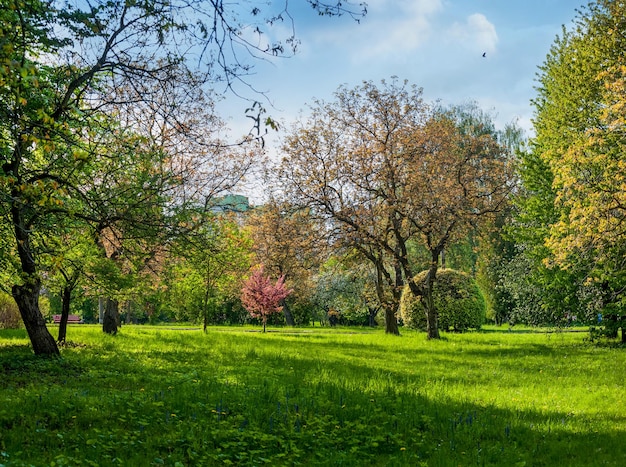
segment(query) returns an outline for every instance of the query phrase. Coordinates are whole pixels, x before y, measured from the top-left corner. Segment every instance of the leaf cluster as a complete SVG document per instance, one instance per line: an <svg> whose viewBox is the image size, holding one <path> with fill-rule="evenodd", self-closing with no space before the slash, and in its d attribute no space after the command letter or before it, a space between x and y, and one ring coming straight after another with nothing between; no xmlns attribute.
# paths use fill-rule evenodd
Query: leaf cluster
<svg viewBox="0 0 626 467"><path fill-rule="evenodd" d="M483 294L475 281L468 274L450 269L440 269L434 286L433 295L441 329L447 331L452 329L456 332L461 332L471 329L479 329L485 323L486 306ZM416 298L407 285L403 291L399 312L405 325L410 328L419 329L426 329L426 308L421 297ZM415 281L419 283L425 280L428 271L424 271L416 276Z"/></svg>

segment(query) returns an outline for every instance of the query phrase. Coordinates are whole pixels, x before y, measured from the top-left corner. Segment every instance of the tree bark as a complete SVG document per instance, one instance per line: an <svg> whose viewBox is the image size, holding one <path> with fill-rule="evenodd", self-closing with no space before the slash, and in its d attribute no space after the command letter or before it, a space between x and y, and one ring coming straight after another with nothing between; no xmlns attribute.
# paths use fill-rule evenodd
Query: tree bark
<svg viewBox="0 0 626 467"><path fill-rule="evenodd" d="M205 297L204 297L202 306L203 308L202 314L203 328L203 332L206 333L207 331L208 326L208 322L209 316L208 318L209 309L208 311L209 303L209 289L207 288L205 293Z"/></svg>
<svg viewBox="0 0 626 467"><path fill-rule="evenodd" d="M438 314L434 303L433 292L433 287L438 269L438 260L442 247L441 246L431 250L431 262L429 270L423 283L417 284L412 277L407 280L411 291L415 297L421 297L425 312L427 323L427 333L428 339L440 339L438 323ZM410 277L408 273L409 267L404 267L407 272L407 277Z"/></svg>
<svg viewBox="0 0 626 467"><path fill-rule="evenodd" d="M426 314L427 324L427 335L428 339L440 339L440 336L438 322L438 313L434 304L434 300L432 294L432 283L428 288L426 296L424 297L425 301Z"/></svg>
<svg viewBox="0 0 626 467"><path fill-rule="evenodd" d="M426 309L427 327L427 333L428 339L440 339L440 336L438 322L438 313L435 306L433 294L433 288L438 267L437 266L437 257L434 257L430 268L425 280L426 280L424 301Z"/></svg>
<svg viewBox="0 0 626 467"><path fill-rule="evenodd" d="M59 356L60 354L57 344L47 328L39 307L39 298L41 283L37 271L37 265L31 243L31 235L29 227L24 219L23 205L19 202L22 195L16 187L11 193L13 201L11 208L11 214L17 250L24 279L24 284L12 286L12 292L31 342L35 354L44 356ZM6 174L12 172L15 166L5 164L3 168Z"/></svg>
<svg viewBox="0 0 626 467"><path fill-rule="evenodd" d="M23 321L36 355L49 356L59 356L60 352L54 339L46 327L45 321L39 307L40 280L36 279L32 279L24 285L14 285L12 289L12 294L18 306Z"/></svg>
<svg viewBox="0 0 626 467"><path fill-rule="evenodd" d="M397 309L387 307L385 309L385 330L386 334L400 335L396 314Z"/></svg>
<svg viewBox="0 0 626 467"><path fill-rule="evenodd" d="M376 317L378 313L378 309L374 307L368 307L368 313L369 327L376 327L377 323L376 322Z"/></svg>
<svg viewBox="0 0 626 467"><path fill-rule="evenodd" d="M105 298L105 308L103 320L103 332L115 335L117 332L120 324L119 313L119 305L118 301L110 298Z"/></svg>
<svg viewBox="0 0 626 467"><path fill-rule="evenodd" d="M610 325L605 327L607 336L610 338L616 339L618 336L618 330L619 326L617 322L618 319L616 315L612 314L607 314L605 318L610 324L608 324Z"/></svg>
<svg viewBox="0 0 626 467"><path fill-rule="evenodd" d="M59 329L57 342L61 343L66 341L67 324L70 310L71 296L72 288L67 284L62 291L62 300L61 319L59 325Z"/></svg>
<svg viewBox="0 0 626 467"><path fill-rule="evenodd" d="M286 322L287 326L295 326L295 321L291 312L286 302L283 298L282 303L282 309Z"/></svg>
<svg viewBox="0 0 626 467"><path fill-rule="evenodd" d="M126 315L125 324L129 324L133 323L133 314L132 312L133 308L133 304L132 300L127 300L125 304L126 308Z"/></svg>
<svg viewBox="0 0 626 467"><path fill-rule="evenodd" d="M402 283L402 275L401 270L396 263L394 268L395 272L395 287L391 284L389 284L392 290L391 299L387 299L384 289L385 278L390 282L393 280L390 275L386 274L382 258L382 252L377 256L373 254L366 255L374 264L377 272L375 287L379 301L385 312L385 334L400 335L396 315L398 305L399 307L401 290L397 285Z"/></svg>
<svg viewBox="0 0 626 467"><path fill-rule="evenodd" d="M98 300L98 323L103 325L104 321L105 304L105 300L103 297L99 297Z"/></svg>

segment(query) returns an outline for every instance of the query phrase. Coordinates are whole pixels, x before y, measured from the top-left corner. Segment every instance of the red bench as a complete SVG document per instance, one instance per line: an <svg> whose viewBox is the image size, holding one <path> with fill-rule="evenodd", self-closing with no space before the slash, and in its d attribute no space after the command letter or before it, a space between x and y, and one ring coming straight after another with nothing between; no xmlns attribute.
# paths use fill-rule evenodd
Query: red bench
<svg viewBox="0 0 626 467"><path fill-rule="evenodd" d="M77 315L69 315L68 318L67 323L70 324L83 324L83 320ZM53 316L53 320L54 324L59 324L61 320L61 315L56 314L54 315Z"/></svg>

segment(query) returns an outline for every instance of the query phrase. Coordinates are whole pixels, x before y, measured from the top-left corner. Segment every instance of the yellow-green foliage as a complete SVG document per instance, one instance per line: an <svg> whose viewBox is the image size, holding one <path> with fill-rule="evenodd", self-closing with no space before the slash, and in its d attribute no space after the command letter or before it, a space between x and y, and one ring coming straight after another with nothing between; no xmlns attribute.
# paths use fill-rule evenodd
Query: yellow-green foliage
<svg viewBox="0 0 626 467"><path fill-rule="evenodd" d="M9 295L5 293L0 293L0 329L16 329L21 327L22 322L18 307L13 298Z"/></svg>
<svg viewBox="0 0 626 467"><path fill-rule="evenodd" d="M469 328L480 328L485 321L486 307L485 299L476 282L472 277L465 273L451 269L442 269L438 271L433 291L435 306L439 316L439 328L446 331L452 328L456 331L463 331ZM407 284L403 291L400 306L400 312L405 326L417 329L426 329L426 319L425 310L420 298L414 297ZM416 275L415 280L419 283L425 280L427 270Z"/></svg>

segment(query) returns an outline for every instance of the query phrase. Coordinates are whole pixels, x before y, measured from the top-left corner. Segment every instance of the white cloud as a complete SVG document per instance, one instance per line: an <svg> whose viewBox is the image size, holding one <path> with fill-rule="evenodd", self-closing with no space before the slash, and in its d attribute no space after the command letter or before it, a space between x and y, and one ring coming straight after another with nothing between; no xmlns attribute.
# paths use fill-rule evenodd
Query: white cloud
<svg viewBox="0 0 626 467"><path fill-rule="evenodd" d="M359 25L341 30L325 31L323 41L335 45L350 44L353 61L359 63L391 57L400 57L420 47L429 38L431 31L431 18L443 9L442 0L397 0L392 2L388 0L368 0L368 15Z"/></svg>
<svg viewBox="0 0 626 467"><path fill-rule="evenodd" d="M490 53L495 52L498 41L498 36L494 24L489 21L483 14L476 13L467 17L466 23L456 23L449 29L449 35L454 41L459 43L474 50Z"/></svg>

